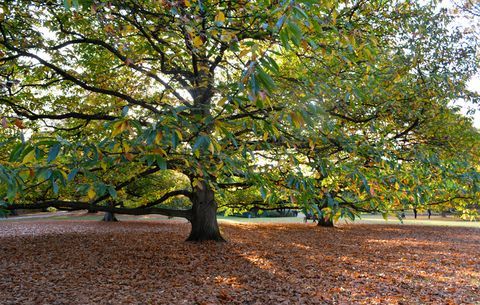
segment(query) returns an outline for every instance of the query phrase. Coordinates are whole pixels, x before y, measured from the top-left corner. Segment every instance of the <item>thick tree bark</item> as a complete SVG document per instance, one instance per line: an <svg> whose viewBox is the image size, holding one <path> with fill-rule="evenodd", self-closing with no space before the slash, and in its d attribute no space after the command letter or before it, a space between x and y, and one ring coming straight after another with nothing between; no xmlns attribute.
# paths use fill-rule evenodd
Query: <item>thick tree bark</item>
<svg viewBox="0 0 480 305"><path fill-rule="evenodd" d="M334 224L332 218L319 217L317 225L323 227L334 227Z"/></svg>
<svg viewBox="0 0 480 305"><path fill-rule="evenodd" d="M114 213L110 212L105 212L104 216L102 220L102 221L109 222L115 222L119 220L115 217Z"/></svg>
<svg viewBox="0 0 480 305"><path fill-rule="evenodd" d="M203 241L210 240L223 242L224 240L220 233L216 215L217 209L217 204L214 198L214 191L205 183L201 183L200 186L195 187L194 193L191 199L192 202L191 231L190 235L186 241Z"/></svg>

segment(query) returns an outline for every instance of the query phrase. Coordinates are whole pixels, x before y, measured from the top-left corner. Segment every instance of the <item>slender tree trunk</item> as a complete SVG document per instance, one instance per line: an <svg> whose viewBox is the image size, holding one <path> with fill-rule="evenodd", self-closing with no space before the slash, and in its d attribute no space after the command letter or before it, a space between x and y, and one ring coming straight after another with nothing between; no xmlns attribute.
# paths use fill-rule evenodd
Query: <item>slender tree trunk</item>
<svg viewBox="0 0 480 305"><path fill-rule="evenodd" d="M334 227L334 224L332 218L325 219L327 218L324 217L319 217L317 225L323 227Z"/></svg>
<svg viewBox="0 0 480 305"><path fill-rule="evenodd" d="M87 209L87 213L90 213L88 214L93 213L91 214L95 213L98 213L98 211L91 209Z"/></svg>
<svg viewBox="0 0 480 305"><path fill-rule="evenodd" d="M210 189L206 183L201 183L201 186L195 187L194 193L191 199L192 203L191 233L187 240L188 241L204 241L208 240L219 241L225 241L221 235L220 232L216 216L217 208L217 204L214 199L214 191Z"/></svg>
<svg viewBox="0 0 480 305"><path fill-rule="evenodd" d="M110 212L105 212L104 216L102 220L102 221L109 222L115 222L119 220L115 217L114 213Z"/></svg>
<svg viewBox="0 0 480 305"><path fill-rule="evenodd" d="M324 214L323 216L323 212L318 215L318 221L317 226L326 227L334 227L333 221L332 217L326 218ZM328 205L325 201L323 204L324 205L318 205L319 210L321 210L324 208L328 207Z"/></svg>

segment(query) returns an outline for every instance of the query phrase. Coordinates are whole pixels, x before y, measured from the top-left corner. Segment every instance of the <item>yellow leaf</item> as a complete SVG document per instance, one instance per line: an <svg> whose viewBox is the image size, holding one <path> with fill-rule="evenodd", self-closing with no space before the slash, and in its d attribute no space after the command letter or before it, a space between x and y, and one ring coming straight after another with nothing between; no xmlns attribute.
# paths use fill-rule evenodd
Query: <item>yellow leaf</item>
<svg viewBox="0 0 480 305"><path fill-rule="evenodd" d="M293 123L296 128L299 128L305 124L305 122L301 114L293 112L290 115L291 118Z"/></svg>
<svg viewBox="0 0 480 305"><path fill-rule="evenodd" d="M112 24L109 24L104 27L104 31L107 33L112 33L114 32L114 28Z"/></svg>
<svg viewBox="0 0 480 305"><path fill-rule="evenodd" d="M180 130L176 129L175 132L177 135L179 140L182 141L183 140L183 136Z"/></svg>
<svg viewBox="0 0 480 305"><path fill-rule="evenodd" d="M153 149L152 152L152 153L160 155L167 156L167 153L161 148L155 148L157 149Z"/></svg>
<svg viewBox="0 0 480 305"><path fill-rule="evenodd" d="M200 36L195 36L192 41L192 42L194 46L195 47L197 48L203 45L203 42Z"/></svg>
<svg viewBox="0 0 480 305"><path fill-rule="evenodd" d="M131 25L127 25L124 27L124 31L128 33L131 32L132 32L136 29Z"/></svg>
<svg viewBox="0 0 480 305"><path fill-rule="evenodd" d="M157 145L159 145L161 142L161 140L163 136L162 132L158 131L160 132L157 132L155 139L156 140L154 140Z"/></svg>
<svg viewBox="0 0 480 305"><path fill-rule="evenodd" d="M59 170L59 171L65 180L68 180L68 176L66 172L62 170Z"/></svg>
<svg viewBox="0 0 480 305"><path fill-rule="evenodd" d="M214 150L214 146L211 140L208 147L208 151L209 150L211 154L214 154L215 148Z"/></svg>
<svg viewBox="0 0 480 305"><path fill-rule="evenodd" d="M227 97L224 97L218 101L218 106L222 107L228 99Z"/></svg>
<svg viewBox="0 0 480 305"><path fill-rule="evenodd" d="M250 49L246 49L242 50L239 54L239 57L242 57L246 55L250 52Z"/></svg>
<svg viewBox="0 0 480 305"><path fill-rule="evenodd" d="M401 81L402 77L400 74L396 74L395 78L394 79L394 83L397 83Z"/></svg>
<svg viewBox="0 0 480 305"><path fill-rule="evenodd" d="M215 22L217 22L224 23L225 21L225 15L224 13L220 11L215 17Z"/></svg>
<svg viewBox="0 0 480 305"><path fill-rule="evenodd" d="M125 121L117 121L119 122L115 122L112 127L113 127L112 133L111 136L114 137L121 133L125 130L127 126L126 127Z"/></svg>
<svg viewBox="0 0 480 305"><path fill-rule="evenodd" d="M213 144L216 152L218 153L221 152L222 148L222 147L219 143L215 141L215 142L212 141Z"/></svg>
<svg viewBox="0 0 480 305"><path fill-rule="evenodd" d="M35 160L35 151L34 149L29 152L29 153L24 156L23 160L23 164L31 162Z"/></svg>
<svg viewBox="0 0 480 305"><path fill-rule="evenodd" d="M191 6L191 2L188 0L184 0L184 3L186 7L190 7Z"/></svg>
<svg viewBox="0 0 480 305"><path fill-rule="evenodd" d="M93 187L90 187L89 191L88 191L87 195L90 200L95 198L96 194L96 193Z"/></svg>
<svg viewBox="0 0 480 305"><path fill-rule="evenodd" d="M195 188L196 187L201 190L203 190L204 186L202 182L203 182L203 180L195 178L192 182L192 186Z"/></svg>
<svg viewBox="0 0 480 305"><path fill-rule="evenodd" d="M120 143L116 143L113 148L113 152L121 152L121 147Z"/></svg>

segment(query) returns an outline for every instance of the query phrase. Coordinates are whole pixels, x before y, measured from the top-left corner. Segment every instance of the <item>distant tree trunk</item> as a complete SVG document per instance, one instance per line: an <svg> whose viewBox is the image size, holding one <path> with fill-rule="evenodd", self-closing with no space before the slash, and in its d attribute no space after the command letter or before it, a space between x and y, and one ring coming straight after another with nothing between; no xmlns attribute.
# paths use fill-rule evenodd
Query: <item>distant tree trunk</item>
<svg viewBox="0 0 480 305"><path fill-rule="evenodd" d="M102 220L102 221L109 222L115 222L119 220L115 217L114 213L110 212L105 212L104 216Z"/></svg>
<svg viewBox="0 0 480 305"><path fill-rule="evenodd" d="M318 221L317 226L326 227L334 227L334 225L332 217L326 218L324 214L323 216L323 212L318 215ZM325 201L321 206L319 203L318 207L321 212L324 208L328 207L328 205Z"/></svg>
<svg viewBox="0 0 480 305"><path fill-rule="evenodd" d="M87 213L90 213L88 214L92 213L93 214L94 213L98 213L98 211L90 209L87 209Z"/></svg>
<svg viewBox="0 0 480 305"><path fill-rule="evenodd" d="M225 241L221 235L220 232L216 216L217 208L217 204L214 198L214 192L206 183L202 182L200 185L195 187L194 193L191 199L192 203L191 232L187 240L188 241L204 241L208 240L219 241Z"/></svg>
<svg viewBox="0 0 480 305"><path fill-rule="evenodd" d="M431 210L429 208L427 211L428 215L428 219L430 219L432 214Z"/></svg>
<svg viewBox="0 0 480 305"><path fill-rule="evenodd" d="M447 217L447 212L444 210L442 210L441 213L441 217L445 217L443 218Z"/></svg>
<svg viewBox="0 0 480 305"><path fill-rule="evenodd" d="M417 219L417 209L414 208L413 210L414 214L414 218Z"/></svg>
<svg viewBox="0 0 480 305"><path fill-rule="evenodd" d="M11 210L10 211L10 215L13 216L18 216L18 211L15 209Z"/></svg>
<svg viewBox="0 0 480 305"><path fill-rule="evenodd" d="M319 217L318 220L318 224L316 225L323 227L334 227L333 219L331 218L326 219L325 217Z"/></svg>

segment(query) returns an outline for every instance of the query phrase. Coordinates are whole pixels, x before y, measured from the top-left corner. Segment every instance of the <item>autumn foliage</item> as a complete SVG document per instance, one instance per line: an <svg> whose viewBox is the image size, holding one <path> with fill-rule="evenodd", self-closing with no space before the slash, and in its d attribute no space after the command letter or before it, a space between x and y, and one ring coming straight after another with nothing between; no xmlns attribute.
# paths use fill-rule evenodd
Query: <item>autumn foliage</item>
<svg viewBox="0 0 480 305"><path fill-rule="evenodd" d="M222 224L221 228L229 243L185 243L184 238L190 227L183 221L146 222L134 221L107 224L98 222L78 221L66 222L39 221L35 222L5 222L0 224L0 276L1 304L278 304L478 304L480 300L480 259L478 252L480 241L480 231L475 229L437 227L347 225L334 230L308 225L289 224L233 225Z"/></svg>

